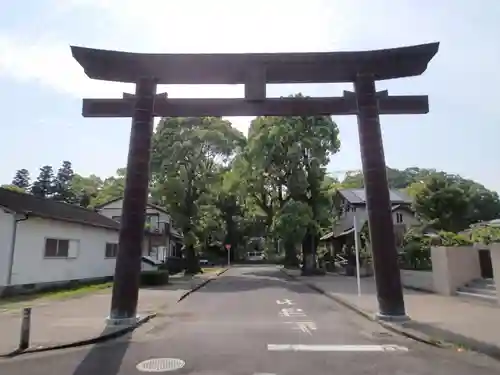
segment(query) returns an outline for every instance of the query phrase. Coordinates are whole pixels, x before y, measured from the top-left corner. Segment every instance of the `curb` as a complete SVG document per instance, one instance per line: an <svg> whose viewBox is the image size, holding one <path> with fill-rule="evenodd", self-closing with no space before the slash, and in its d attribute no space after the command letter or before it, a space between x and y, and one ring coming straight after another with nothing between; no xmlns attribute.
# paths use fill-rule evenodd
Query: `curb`
<svg viewBox="0 0 500 375"><path fill-rule="evenodd" d="M455 349L457 346L462 347L466 350L472 351L486 355L496 360L500 360L500 348L494 345L478 341L462 336L457 335L452 332L444 331L445 333L440 335L444 338L440 340L436 340L429 335L421 331L404 326L405 323L394 323L382 321L378 319L372 314L364 310L336 295L327 292L314 284L297 278L296 276L289 273L283 268L279 269L287 276L302 283L310 288L323 295L363 317L378 324L392 332L431 346L442 349Z"/></svg>
<svg viewBox="0 0 500 375"><path fill-rule="evenodd" d="M9 353L4 354L0 354L0 358L11 358L26 354L43 352L57 350L79 347L105 342L122 336L136 329L156 316L156 313L152 313L140 318L136 324L105 334L95 337L70 343L36 348L29 348L25 350L21 350L17 349ZM230 269L226 268L216 273L215 277L213 276L205 280L182 295L178 301L179 302L186 298L187 296L201 288Z"/></svg>
<svg viewBox="0 0 500 375"><path fill-rule="evenodd" d="M100 343L123 336L127 333L131 332L137 328L150 320L156 316L156 313L153 313L140 318L136 324L120 329L110 333L104 334L88 339L78 341L70 343L44 347L36 348L29 348L25 350L20 350L18 349L10 353L0 355L0 358L12 358L20 355L50 351L64 349L79 347L94 344Z"/></svg>
<svg viewBox="0 0 500 375"><path fill-rule="evenodd" d="M429 345L440 348L448 348L451 346L438 341L437 341L426 335L415 332L394 323L385 322L377 319L371 314L361 309L340 297L331 294L311 283L300 280L295 276L287 272L283 269L280 269L284 274L293 279L301 282L305 285L319 293L327 297L352 311L369 320L377 323L390 331Z"/></svg>
<svg viewBox="0 0 500 375"><path fill-rule="evenodd" d="M181 296L177 302L179 303L180 302L190 295L203 287L220 276L221 275L229 270L229 268L226 268L222 270L218 272L217 272L215 276L212 276L204 280L199 284L195 286L191 289L186 292Z"/></svg>

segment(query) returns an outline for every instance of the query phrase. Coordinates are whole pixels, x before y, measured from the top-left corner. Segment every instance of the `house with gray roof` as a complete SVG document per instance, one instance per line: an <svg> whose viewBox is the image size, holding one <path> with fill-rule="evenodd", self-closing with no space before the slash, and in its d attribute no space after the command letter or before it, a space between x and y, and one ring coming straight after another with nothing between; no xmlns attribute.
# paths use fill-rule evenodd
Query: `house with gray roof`
<svg viewBox="0 0 500 375"><path fill-rule="evenodd" d="M0 188L0 296L5 290L27 291L50 285L67 283L73 281L86 281L113 278L118 246L120 223L93 210L2 188ZM156 268L152 261L146 262L148 247L152 233L145 231L145 238L142 251L144 255L142 265L143 270Z"/></svg>
<svg viewBox="0 0 500 375"><path fill-rule="evenodd" d="M322 241L348 236L352 236L354 229L354 219L359 229L367 224L366 197L365 189L339 189L334 197L334 210L333 215L338 216L338 221L335 225L332 231L321 238ZM406 232L411 226L418 224L418 221L412 208L412 199L405 191L396 189L389 189L392 213L395 230L398 234Z"/></svg>

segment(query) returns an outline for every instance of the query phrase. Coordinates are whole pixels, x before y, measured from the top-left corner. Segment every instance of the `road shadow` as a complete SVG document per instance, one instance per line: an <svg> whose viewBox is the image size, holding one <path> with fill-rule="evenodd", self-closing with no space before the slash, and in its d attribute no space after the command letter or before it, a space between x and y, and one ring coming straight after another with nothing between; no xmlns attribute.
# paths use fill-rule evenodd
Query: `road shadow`
<svg viewBox="0 0 500 375"><path fill-rule="evenodd" d="M252 291L269 288L284 288L292 292L299 293L317 293L299 281L294 280L275 268L271 268L268 270L243 270L236 275L231 275L226 273L221 276L220 282L214 282L198 290L197 293L230 293Z"/></svg>
<svg viewBox="0 0 500 375"><path fill-rule="evenodd" d="M98 344L92 347L92 348L85 357L78 365L72 375L95 375L99 374L114 375L119 373L123 359L127 351L130 344L130 339L131 333L128 333L120 338L120 340L108 343ZM104 334L106 332L106 328L103 333Z"/></svg>
<svg viewBox="0 0 500 375"><path fill-rule="evenodd" d="M432 338L440 338L445 341L452 343L456 343L455 346L462 346L469 350L471 350L485 354L500 361L500 350L497 346L452 332L431 324L419 322L419 321L412 320L404 324L404 328L410 328L423 333Z"/></svg>

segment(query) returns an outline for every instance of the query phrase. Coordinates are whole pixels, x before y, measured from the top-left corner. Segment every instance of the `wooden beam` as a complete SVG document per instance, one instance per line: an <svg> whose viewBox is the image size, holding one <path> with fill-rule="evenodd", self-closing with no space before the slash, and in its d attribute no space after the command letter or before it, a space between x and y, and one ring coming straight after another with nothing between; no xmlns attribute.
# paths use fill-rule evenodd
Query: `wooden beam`
<svg viewBox="0 0 500 375"><path fill-rule="evenodd" d="M246 81L244 85L245 89L245 99L251 101L258 101L263 102L266 98L266 73L264 67L255 67L247 71Z"/></svg>
<svg viewBox="0 0 500 375"><path fill-rule="evenodd" d="M155 98L156 100L161 99L167 99L168 97L168 93L166 92L162 93L155 94ZM124 92L122 96L123 99L130 99L135 98L135 94L127 93Z"/></svg>
<svg viewBox="0 0 500 375"><path fill-rule="evenodd" d="M377 98L386 98L389 96L388 91L388 90L377 91L376 94ZM347 90L344 90L343 93L343 97L348 98L355 98L356 96L355 92Z"/></svg>
<svg viewBox="0 0 500 375"><path fill-rule="evenodd" d="M160 117L192 117L215 116L304 116L327 115L357 115L357 108L355 98L337 97L324 97L322 98L269 98L262 101L254 102L243 99L177 99L155 100L154 115ZM134 100L128 99L83 99L83 106L82 113L84 117L132 117ZM429 108L427 96L387 96L379 99L379 106L380 114L386 115L393 114L426 114Z"/></svg>
<svg viewBox="0 0 500 375"><path fill-rule="evenodd" d="M373 74L376 80L381 80L420 75L425 71L429 62L438 51L439 43L428 44L369 51L306 53L262 53L240 54L147 54L95 49L73 46L71 48L73 56L82 67L89 78L102 80L135 83L142 77L155 77L158 84L245 84L248 72L259 67L266 66L266 83L307 83L352 82L358 73L365 72Z"/></svg>

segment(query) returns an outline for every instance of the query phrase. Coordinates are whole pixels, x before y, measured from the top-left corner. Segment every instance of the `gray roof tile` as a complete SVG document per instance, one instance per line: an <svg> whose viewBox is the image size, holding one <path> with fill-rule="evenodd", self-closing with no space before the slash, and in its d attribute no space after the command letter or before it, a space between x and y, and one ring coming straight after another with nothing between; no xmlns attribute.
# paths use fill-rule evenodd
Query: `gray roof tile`
<svg viewBox="0 0 500 375"><path fill-rule="evenodd" d="M339 192L349 203L354 204L366 204L366 198L365 189L340 189ZM412 199L404 190L396 189L389 189L391 204L412 204Z"/></svg>

